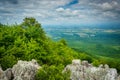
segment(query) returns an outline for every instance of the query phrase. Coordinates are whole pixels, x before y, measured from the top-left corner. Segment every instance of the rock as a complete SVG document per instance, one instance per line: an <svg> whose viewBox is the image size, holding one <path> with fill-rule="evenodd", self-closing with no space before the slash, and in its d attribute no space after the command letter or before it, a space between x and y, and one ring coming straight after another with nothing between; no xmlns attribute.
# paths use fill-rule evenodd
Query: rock
<svg viewBox="0 0 120 80"><path fill-rule="evenodd" d="M80 65L81 63L82 62L78 59L74 60L72 62L73 65Z"/></svg>
<svg viewBox="0 0 120 80"><path fill-rule="evenodd" d="M36 72L40 67L38 64L36 60L33 60L28 62L26 61L21 61L20 59L20 62L19 60L17 64L13 66L12 70L13 76L14 74L14 79L12 80L34 80L34 79Z"/></svg>
<svg viewBox="0 0 120 80"><path fill-rule="evenodd" d="M109 69L109 66L106 64L104 65L105 69Z"/></svg>
<svg viewBox="0 0 120 80"><path fill-rule="evenodd" d="M101 64L100 63L99 68L104 68L103 64Z"/></svg>
<svg viewBox="0 0 120 80"><path fill-rule="evenodd" d="M17 64L12 67L14 68L9 68L6 70L4 72L0 66L0 80L34 80L35 75L37 70L40 68L41 68L37 62L37 61L33 59L32 61L25 61L19 60Z"/></svg>
<svg viewBox="0 0 120 80"><path fill-rule="evenodd" d="M120 80L120 74L117 78L117 80Z"/></svg>
<svg viewBox="0 0 120 80"><path fill-rule="evenodd" d="M0 80L9 80L5 74L5 73L0 66Z"/></svg>
<svg viewBox="0 0 120 80"><path fill-rule="evenodd" d="M11 68L7 68L9 69L5 70L5 72L4 72L8 80L11 80L13 78L12 69Z"/></svg>
<svg viewBox="0 0 120 80"><path fill-rule="evenodd" d="M64 72L69 70L70 71L71 71L70 79L73 80L120 80L120 75L118 76L117 70L113 68L109 68L109 67L107 64L103 65L98 66L100 67L95 67L91 64L87 62L89 61L84 61L80 62L82 61L78 59L76 59L72 61L72 64L67 65L63 71ZM37 62L37 61L33 59L32 61L25 61L19 60L17 64L12 67L14 68L9 68L6 70L4 72L0 66L0 80L34 80L35 75L37 70L41 68Z"/></svg>
<svg viewBox="0 0 120 80"><path fill-rule="evenodd" d="M80 62L80 60L74 60L73 59L72 64L66 66L64 70L62 71L64 72L68 70L72 71L71 72L70 79L73 80L120 80L120 76L119 78L118 75L117 70L113 68L108 68L110 67L106 64L107 65L100 65L99 67L95 67L88 63L88 61L82 61L81 65Z"/></svg>
<svg viewBox="0 0 120 80"><path fill-rule="evenodd" d="M117 75L117 70L112 68L110 69L109 69L105 77L105 80L118 80L116 78L118 74Z"/></svg>
<svg viewBox="0 0 120 80"><path fill-rule="evenodd" d="M89 65L88 61L82 61L82 65L88 67Z"/></svg>

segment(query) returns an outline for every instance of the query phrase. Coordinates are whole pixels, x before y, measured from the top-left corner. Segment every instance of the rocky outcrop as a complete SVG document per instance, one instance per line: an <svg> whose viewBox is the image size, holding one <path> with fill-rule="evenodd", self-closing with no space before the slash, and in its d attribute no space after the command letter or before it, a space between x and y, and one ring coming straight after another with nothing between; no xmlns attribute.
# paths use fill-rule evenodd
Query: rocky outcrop
<svg viewBox="0 0 120 80"><path fill-rule="evenodd" d="M93 64L89 64L88 61L82 61L82 62L79 60L74 60L73 59L72 64L66 66L63 72L70 70L71 74L70 79L73 80L120 80L120 75L118 78L117 70L113 68L109 68L109 66L107 65L100 65L99 67L95 67L91 65Z"/></svg>
<svg viewBox="0 0 120 80"><path fill-rule="evenodd" d="M28 61L24 61L20 60L20 62L19 60L17 64L12 67L14 68L10 68L5 71L2 70L2 68L0 68L0 80L34 80L34 79L36 72L40 67L37 62L36 60Z"/></svg>
<svg viewBox="0 0 120 80"><path fill-rule="evenodd" d="M118 76L117 70L113 68L109 68L109 66L107 65L100 65L99 67L95 67L91 64L88 63L88 61L73 60L72 63L72 64L66 66L64 70L63 71L63 72L70 71L71 71L70 79L73 80L120 80L120 75ZM12 67L14 68L9 68L6 70L4 72L0 66L0 80L34 80L35 75L37 70L40 68L41 68L37 62L36 60L29 61L25 61L19 60L17 64Z"/></svg>

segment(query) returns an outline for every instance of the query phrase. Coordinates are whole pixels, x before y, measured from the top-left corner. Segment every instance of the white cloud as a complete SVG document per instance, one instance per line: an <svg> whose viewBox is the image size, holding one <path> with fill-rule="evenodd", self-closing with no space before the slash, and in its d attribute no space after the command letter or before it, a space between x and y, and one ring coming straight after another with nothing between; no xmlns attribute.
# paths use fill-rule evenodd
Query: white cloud
<svg viewBox="0 0 120 80"><path fill-rule="evenodd" d="M64 10L64 8L60 8L62 7L58 8L55 10L58 12L63 12Z"/></svg>
<svg viewBox="0 0 120 80"><path fill-rule="evenodd" d="M119 8L120 8L119 4L115 1L111 1L113 2L107 2L100 4L98 4L99 7L104 10L115 10Z"/></svg>
<svg viewBox="0 0 120 80"><path fill-rule="evenodd" d="M72 17L79 16L80 12L80 10L72 10L68 8L67 9L61 8L57 8L56 10L58 13L59 14L63 16L70 17Z"/></svg>
<svg viewBox="0 0 120 80"><path fill-rule="evenodd" d="M114 19L115 16L116 15L111 12L104 12L103 15L105 17L113 17Z"/></svg>
<svg viewBox="0 0 120 80"><path fill-rule="evenodd" d="M100 7L104 10L109 10L113 9L113 6L110 4L106 2L106 3L101 4Z"/></svg>

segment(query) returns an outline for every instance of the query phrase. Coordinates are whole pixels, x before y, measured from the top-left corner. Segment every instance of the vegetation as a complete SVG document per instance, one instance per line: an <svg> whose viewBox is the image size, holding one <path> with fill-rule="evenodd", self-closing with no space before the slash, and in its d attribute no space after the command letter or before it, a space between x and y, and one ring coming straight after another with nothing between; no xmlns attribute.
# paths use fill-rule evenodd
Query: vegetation
<svg viewBox="0 0 120 80"><path fill-rule="evenodd" d="M0 64L4 70L8 68L13 66L18 60L27 60L36 59L38 62L43 68L40 70L38 72L36 76L36 80L68 80L69 78L69 72L63 74L62 71L67 64L70 64L73 59L78 58L76 59L88 60L89 62L93 62L93 64L97 66L98 65L101 63L109 63L105 61L101 57L98 61L96 58L86 54L87 53L81 52L77 52L67 46L67 42L63 39L57 42L52 41L49 37L47 37L40 23L37 22L35 18L29 17L31 18L25 18L23 22L20 24L10 25L6 25L0 24ZM120 69L119 64L115 63L110 63L112 67L116 67L119 71Z"/></svg>
<svg viewBox="0 0 120 80"><path fill-rule="evenodd" d="M53 26L55 27L49 26L51 27L47 26L43 29L45 29L48 35L50 35L51 38L56 41L61 40L59 39L64 38L67 42L68 46L70 46L72 48L79 50L81 53L81 51L84 52L94 55L98 55L107 57L116 59L120 59L120 29L115 29L111 28L111 27L106 29L106 25L104 29L101 25L101 27L94 27L96 28L92 27L74 26Z"/></svg>

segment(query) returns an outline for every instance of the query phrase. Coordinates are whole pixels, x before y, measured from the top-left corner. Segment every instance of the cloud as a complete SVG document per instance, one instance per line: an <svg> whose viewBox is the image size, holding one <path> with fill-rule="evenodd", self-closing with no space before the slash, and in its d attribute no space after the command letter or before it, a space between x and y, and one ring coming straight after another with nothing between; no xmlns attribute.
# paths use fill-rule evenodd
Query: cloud
<svg viewBox="0 0 120 80"><path fill-rule="evenodd" d="M58 8L55 10L59 13L58 14L69 17L78 16L80 12L79 10L72 10L68 8L66 9L62 8Z"/></svg>
<svg viewBox="0 0 120 80"><path fill-rule="evenodd" d="M116 1L110 0L103 0L105 1L101 0L79 0L79 3L75 5L72 6L73 9L80 9L81 13L82 11L87 17L88 15L92 17L90 18L95 18L95 20L99 20L103 21L107 20L108 21L115 20L119 21L120 15L120 5L119 7L120 1L118 0L114 0Z"/></svg>
<svg viewBox="0 0 120 80"><path fill-rule="evenodd" d="M104 10L109 10L113 9L113 6L110 4L106 2L107 3L104 3L100 5L99 6Z"/></svg>
<svg viewBox="0 0 120 80"><path fill-rule="evenodd" d="M5 10L0 9L0 15L2 13L3 14L7 13L11 13L11 11Z"/></svg>
<svg viewBox="0 0 120 80"><path fill-rule="evenodd" d="M57 8L56 11L56 13L58 17L57 16L57 20L62 19L60 20L65 20L70 22L79 21L77 22L81 21L80 22L83 20L87 19L87 21L89 17L81 11L79 10L73 10L69 8L66 8L66 9L59 7L61 8Z"/></svg>
<svg viewBox="0 0 120 80"><path fill-rule="evenodd" d="M63 6L69 3L71 0L35 0L37 1L31 0L4 0L0 2L0 16L6 18L6 19L11 17L10 15L18 17L17 20L21 17L32 16L38 18L36 17L40 17L40 19L45 19L52 18L53 16L53 19L55 14L54 11L55 9L60 6ZM12 4L15 2L17 2L17 4Z"/></svg>
<svg viewBox="0 0 120 80"><path fill-rule="evenodd" d="M63 6L69 3L71 0L35 0L37 1L31 0L19 0L19 4L23 6L25 8L35 8L48 9L57 8L55 7ZM30 5L25 5L28 4Z"/></svg>
<svg viewBox="0 0 120 80"><path fill-rule="evenodd" d="M45 23L50 22L48 23L54 22L58 23L63 22L76 22L76 24L80 22L88 22L88 21L92 22L96 21L100 22L101 21L105 21L120 20L120 5L119 7L120 1L118 0L114 0L116 1L110 0L76 0L2 0L0 3L0 21L2 21L4 17L4 20L9 20L13 17L13 20L11 21L15 22L16 20L20 21L20 19L21 19L28 16L28 17L32 17L30 16L37 18L40 22ZM8 19L9 17L10 19Z"/></svg>
<svg viewBox="0 0 120 80"><path fill-rule="evenodd" d="M92 21L92 20L88 15L84 14L85 13L80 10L75 10L68 8L64 9L66 8L60 8L62 7L56 9L57 18L56 16L56 19L58 21L63 21L63 24L65 22L73 24L76 23L80 24L81 22L85 22Z"/></svg>
<svg viewBox="0 0 120 80"><path fill-rule="evenodd" d="M117 3L119 2L113 1L111 2L107 2L100 4L98 4L98 8L99 7L104 10L114 10L112 11L116 10L119 10L120 8L119 4ZM97 5L96 4L96 6L97 6Z"/></svg>
<svg viewBox="0 0 120 80"><path fill-rule="evenodd" d="M64 8L60 8L62 7L58 8L55 10L58 12L63 12L64 10Z"/></svg>
<svg viewBox="0 0 120 80"><path fill-rule="evenodd" d="M13 4L18 4L18 0L0 0L0 3L5 4L10 4L8 3Z"/></svg>

